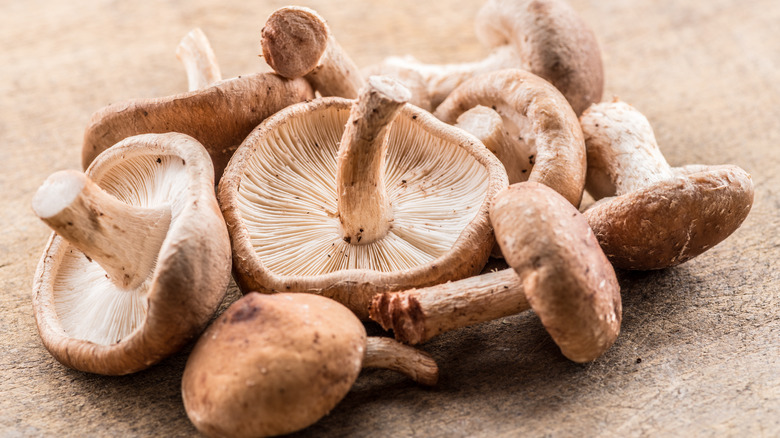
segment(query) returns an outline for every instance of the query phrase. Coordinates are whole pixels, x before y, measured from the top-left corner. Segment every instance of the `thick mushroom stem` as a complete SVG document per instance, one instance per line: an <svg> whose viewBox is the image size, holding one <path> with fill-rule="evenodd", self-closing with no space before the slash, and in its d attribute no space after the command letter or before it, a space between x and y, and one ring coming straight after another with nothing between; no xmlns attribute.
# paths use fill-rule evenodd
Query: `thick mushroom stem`
<svg viewBox="0 0 780 438"><path fill-rule="evenodd" d="M657 144L652 127L645 116L626 103L615 100L614 102L596 104L583 113L580 120L587 148L587 175L585 187L596 200L606 197L627 194L661 181L671 179L674 175L673 170L663 156Z"/></svg>
<svg viewBox="0 0 780 438"><path fill-rule="evenodd" d="M362 366L366 368L382 368L392 370L406 375L418 383L425 385L432 386L437 383L439 371L436 362L428 354L388 338L380 337L367 337L366 342L366 348Z"/></svg>
<svg viewBox="0 0 780 438"><path fill-rule="evenodd" d="M125 289L135 289L148 278L153 269L162 243L166 236L171 220L171 208L143 208L130 205L118 200L103 190L81 172L67 170L54 173L44 182L33 198L32 206L36 214L59 235L84 253L88 259L96 261L106 271L110 279L119 287Z"/></svg>
<svg viewBox="0 0 780 438"><path fill-rule="evenodd" d="M386 330L393 330L396 339L409 344L419 344L447 331L465 327L511 315L530 309L520 280L511 268L436 286L399 292L384 293L375 297L370 308L370 318L378 322Z"/></svg>
<svg viewBox="0 0 780 438"><path fill-rule="evenodd" d="M176 52L177 59L184 65L188 80L188 90L193 91L205 88L223 79L222 78L221 72L212 48L206 36L200 28L195 28L185 35L177 47Z"/></svg>
<svg viewBox="0 0 780 438"><path fill-rule="evenodd" d="M344 241L353 244L365 244L373 242L385 236L390 228L392 218L384 180L386 144L389 126L397 113L410 97L410 92L394 79L374 76L369 79L358 100L353 104L345 130L341 138L338 160L337 180L338 196L338 210Z"/></svg>
<svg viewBox="0 0 780 438"><path fill-rule="evenodd" d="M502 163L505 167L510 184L528 180L532 166L527 158L535 153L526 143L511 140L509 133L505 129L501 116L495 111L482 105L478 105L460 115L457 119L455 126L465 130L479 139Z"/></svg>
<svg viewBox="0 0 780 438"><path fill-rule="evenodd" d="M325 20L315 11L306 7L291 6L278 9L267 20L262 30L262 48L264 60L280 75L290 79L305 77L322 96L338 96L352 99L356 98L364 82L357 67L333 37Z"/></svg>

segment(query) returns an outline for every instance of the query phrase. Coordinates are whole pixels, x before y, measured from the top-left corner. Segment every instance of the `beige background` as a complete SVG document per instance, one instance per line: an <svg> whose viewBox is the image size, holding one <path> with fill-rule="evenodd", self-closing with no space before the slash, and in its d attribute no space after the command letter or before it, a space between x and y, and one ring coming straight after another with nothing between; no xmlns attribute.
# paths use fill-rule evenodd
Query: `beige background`
<svg viewBox="0 0 780 438"><path fill-rule="evenodd" d="M735 163L751 172L756 186L755 206L744 225L733 236L704 255L675 269L645 273L620 273L625 319L619 340L605 356L592 364L578 365L565 360L531 313L440 336L424 346L441 364L442 380L436 389L422 389L387 371L366 371L337 409L301 436L445 436L688 435L777 436L780 432L780 276L778 271L780 203L780 30L780 3L775 0L601 1L572 0L572 4L593 27L601 43L606 71L606 99L616 94L645 113L653 124L662 150L672 165L692 163ZM41 435L194 436L180 401L179 385L187 351L137 375L109 379L68 370L52 359L39 342L32 315L30 292L34 270L49 232L32 214L29 204L34 191L50 172L80 166L81 135L91 113L103 105L130 98L168 95L185 90L187 81L173 53L177 42L191 27L199 26L209 36L226 77L267 68L258 56L261 23L281 1L168 2L106 1L5 1L0 16L0 226L0 436L37 436ZM329 19L333 32L361 67L388 55L409 53L432 62L476 59L483 51L473 35L471 21L481 1L305 1Z"/></svg>

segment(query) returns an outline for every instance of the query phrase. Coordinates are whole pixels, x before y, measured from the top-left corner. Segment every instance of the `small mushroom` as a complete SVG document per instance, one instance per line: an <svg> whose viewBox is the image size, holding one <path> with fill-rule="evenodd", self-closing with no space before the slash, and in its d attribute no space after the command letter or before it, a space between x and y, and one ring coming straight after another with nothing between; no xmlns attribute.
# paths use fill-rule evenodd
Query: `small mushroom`
<svg viewBox="0 0 780 438"><path fill-rule="evenodd" d="M514 314L532 308L565 356L576 362L594 361L613 344L619 333L622 314L619 286L613 269L606 258L585 219L570 203L548 187L537 183L527 182L513 185L496 196L490 214L499 245L511 268L462 280L420 289L381 294L373 299L369 317L395 333L396 339L413 344L421 343L443 332Z"/></svg>
<svg viewBox="0 0 780 438"><path fill-rule="evenodd" d="M33 289L33 306L40 335L45 346L58 361L71 368L92 373L120 375L144 369L175 352L204 327L223 298L230 278L230 250L229 237L214 194L213 166L208 153L197 141L183 134L144 135L128 138L98 156L86 172L62 171L51 175L36 193L32 205L37 215L54 230L37 269Z"/></svg>
<svg viewBox="0 0 780 438"><path fill-rule="evenodd" d="M221 75L205 36L196 30L184 38L176 53L184 64L188 75L190 92L159 98L142 98L109 105L94 113L85 131L82 149L82 163L85 169L102 152L117 142L130 136L147 133L179 132L192 136L205 146L213 160L216 180L220 178L224 169L233 153L249 132L268 116L287 106L313 98L315 93L304 79L289 80L272 73L253 74L220 81Z"/></svg>
<svg viewBox="0 0 780 438"><path fill-rule="evenodd" d="M494 239L487 215L490 199L507 184L506 175L499 161L474 138L463 131L443 123L421 109L402 104L408 93L388 80L372 76L357 102L332 97L292 106L267 119L246 140L231 161L219 186L219 200L233 241L235 277L243 291L319 293L335 299L365 318L369 302L374 293L434 284L479 273L486 261Z"/></svg>
<svg viewBox="0 0 780 438"><path fill-rule="evenodd" d="M740 168L732 165L709 166L695 165L673 168L668 164L659 149L650 123L641 113L626 103L617 101L593 105L580 118L587 145L588 169L586 188L599 201L584 213L611 262L618 268L637 270L663 269L685 262L719 243L734 232L746 218L752 206L754 190L750 175Z"/></svg>
<svg viewBox="0 0 780 438"><path fill-rule="evenodd" d="M578 116L592 103L600 101L604 82L600 50L594 33L570 5L561 0L487 0L476 17L475 28L478 39L493 50L484 60L470 63L439 65L424 64L411 57L392 57L369 70L375 74L392 74L399 71L414 72L420 75L427 85L433 107L437 107L447 96L463 82L475 76L493 71L510 68L519 68L535 74L552 83L567 99Z"/></svg>
<svg viewBox="0 0 780 438"><path fill-rule="evenodd" d="M434 113L437 118L449 124L455 124L459 117L474 107L481 106L491 108L499 114L503 120L504 140L512 143L502 148L506 153L500 157L510 175L522 175L527 165L531 167L527 180L545 184L557 191L575 206L579 206L584 188L586 167L585 145L579 122L570 105L557 89L542 79L526 71L509 69L481 75L468 80L453 91ZM472 128L472 133L484 136Z"/></svg>
<svg viewBox="0 0 780 438"><path fill-rule="evenodd" d="M267 20L262 30L262 46L263 58L281 76L291 79L305 77L322 96L337 96L352 99L357 98L359 90L363 87L364 81L356 66L333 36L325 20L315 11L306 7L288 6L276 10Z"/></svg>
<svg viewBox="0 0 780 438"><path fill-rule="evenodd" d="M353 99L358 97L359 90L364 87L366 78L374 74L362 75L354 63L333 36L325 20L315 11L306 7L288 6L276 10L268 19L262 31L262 48L264 60L280 75L290 79L304 77L321 96L335 96ZM394 77L412 92L409 102L426 110L431 110L431 104L423 78L415 72L404 71ZM381 74L390 75L392 68L386 70Z"/></svg>
<svg viewBox="0 0 780 438"><path fill-rule="evenodd" d="M368 337L362 324L347 308L332 300L320 296L305 294L281 294L265 295L250 293L236 302L211 325L197 343L187 362L182 379L182 395L187 414L198 430L208 436L259 437L291 433L309 426L330 412L347 393L357 378L361 368L385 368L400 372L425 385L434 385L438 377L438 368L432 358L424 353L386 338Z"/></svg>

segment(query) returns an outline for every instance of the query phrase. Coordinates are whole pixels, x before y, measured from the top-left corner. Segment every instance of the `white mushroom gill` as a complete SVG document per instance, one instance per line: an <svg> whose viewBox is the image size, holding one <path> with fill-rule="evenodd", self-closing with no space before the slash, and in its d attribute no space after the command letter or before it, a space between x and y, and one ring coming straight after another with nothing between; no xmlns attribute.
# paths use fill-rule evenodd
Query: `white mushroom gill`
<svg viewBox="0 0 780 438"><path fill-rule="evenodd" d="M318 275L345 269L369 269L384 272L405 270L430 262L449 250L469 223L474 219L486 196L488 187L488 170L465 150L433 135L408 118L399 116L391 129L386 158L385 182L393 218L389 233L383 238L368 244L350 244L343 240L337 213L336 170L338 145L350 111L319 110L287 121L260 141L246 168L238 194L239 207L254 249L266 268L279 275Z"/></svg>
<svg viewBox="0 0 780 438"><path fill-rule="evenodd" d="M151 276L137 288L131 290L119 288L110 280L101 266L64 241L64 256L53 285L55 309L63 329L71 337L105 345L113 344L127 337L144 322L148 305L147 294L151 284ZM100 175L93 175L93 180L108 193L129 204L144 207L154 207L168 204L171 208L171 225L175 222L185 206L186 198L185 193L189 179L185 174L185 167L181 158L172 156L139 156L129 158Z"/></svg>

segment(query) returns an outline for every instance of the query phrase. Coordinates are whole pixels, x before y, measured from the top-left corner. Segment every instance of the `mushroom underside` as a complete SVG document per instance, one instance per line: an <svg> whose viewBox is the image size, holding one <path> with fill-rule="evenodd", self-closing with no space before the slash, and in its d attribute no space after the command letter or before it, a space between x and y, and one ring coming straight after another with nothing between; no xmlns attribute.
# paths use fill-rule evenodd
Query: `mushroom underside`
<svg viewBox="0 0 780 438"><path fill-rule="evenodd" d="M391 212L390 230L384 237L368 244L344 241L338 216L336 176L339 142L349 115L349 101L334 110L320 109L289 119L258 140L245 168L238 193L238 208L257 256L269 271L282 276L325 274L346 269L366 269L384 272L405 270L431 262L451 249L462 232L480 211L489 188L487 168L466 151L424 129L406 109L396 119L390 129L386 160L385 181Z"/></svg>
<svg viewBox="0 0 780 438"><path fill-rule="evenodd" d="M110 280L105 270L96 262L68 243L63 241L56 248L56 253L50 256L61 260L56 269L52 286L54 308L62 328L69 337L88 341L102 345L111 345L129 336L145 322L148 305L148 297L156 268L150 270L149 277L135 289L122 289ZM181 158L173 155L137 155L109 168L103 173L91 176L95 182L111 195L131 205L142 207L171 207L171 227L183 211L187 200L188 179L185 175L185 163Z"/></svg>

